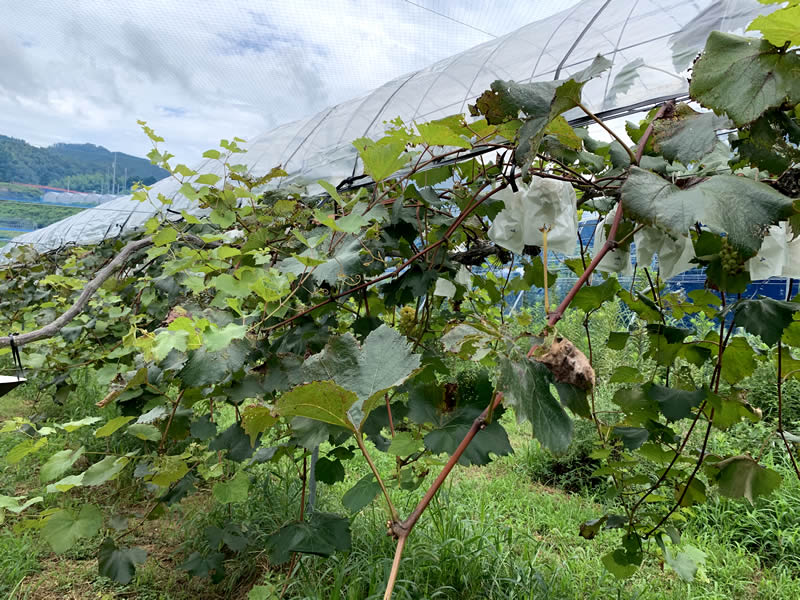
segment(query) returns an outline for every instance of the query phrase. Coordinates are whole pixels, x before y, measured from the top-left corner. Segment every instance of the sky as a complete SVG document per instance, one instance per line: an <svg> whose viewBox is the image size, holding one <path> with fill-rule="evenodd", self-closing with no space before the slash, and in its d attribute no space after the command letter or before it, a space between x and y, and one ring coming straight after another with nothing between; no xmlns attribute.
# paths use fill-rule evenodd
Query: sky
<svg viewBox="0 0 800 600"><path fill-rule="evenodd" d="M0 35L0 134L21 138L39 147L58 142L91 143L142 157L151 146L136 122L142 118L166 140L165 146L181 162L195 164L204 150L215 147L220 138L252 138L280 125L315 114L329 106L359 96L384 83L574 5L577 0L295 0L284 2L270 0L30 0L4 2Z"/></svg>

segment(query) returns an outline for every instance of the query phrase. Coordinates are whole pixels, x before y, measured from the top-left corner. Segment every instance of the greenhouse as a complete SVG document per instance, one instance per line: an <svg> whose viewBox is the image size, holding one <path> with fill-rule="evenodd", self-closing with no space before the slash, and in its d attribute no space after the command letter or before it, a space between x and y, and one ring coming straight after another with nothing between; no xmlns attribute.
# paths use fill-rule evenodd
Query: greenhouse
<svg viewBox="0 0 800 600"><path fill-rule="evenodd" d="M294 183L314 186L320 178L336 186L362 175L364 171L352 142L360 137L380 138L390 121L399 118L406 123L428 121L460 113L469 116L468 106L497 79L525 82L563 79L587 66L599 53L613 62L610 69L586 84L584 95L588 108L604 118L622 118L670 99L687 97L688 70L711 30L743 33L746 25L766 8L755 0L731 0L662 2L653 0L585 0L543 21L530 23L513 32L389 82L366 95L326 109L308 119L287 124L248 139L243 160L256 177L279 165L289 174L279 185ZM40 253L73 243L93 243L142 226L157 210L124 197L85 211L51 226L16 238L15 243L32 244ZM181 184L168 178L153 186L150 197L162 194L173 199L172 211L195 210L193 204L176 193ZM566 115L575 124L586 124L589 120L577 108ZM218 165L210 160L194 166L200 171Z"/></svg>

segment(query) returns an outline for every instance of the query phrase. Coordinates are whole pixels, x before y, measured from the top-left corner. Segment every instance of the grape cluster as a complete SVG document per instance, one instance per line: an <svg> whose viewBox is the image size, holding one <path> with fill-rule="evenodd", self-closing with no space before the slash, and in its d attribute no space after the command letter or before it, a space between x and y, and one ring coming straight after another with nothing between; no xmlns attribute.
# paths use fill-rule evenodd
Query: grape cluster
<svg viewBox="0 0 800 600"><path fill-rule="evenodd" d="M405 306L400 309L397 321L397 329L402 333L407 336L411 334L416 324L416 314L414 308L409 306Z"/></svg>
<svg viewBox="0 0 800 600"><path fill-rule="evenodd" d="M722 240L722 245L719 254L723 271L725 273L729 275L739 275L744 269L743 259L737 250L730 243L727 237L723 237Z"/></svg>

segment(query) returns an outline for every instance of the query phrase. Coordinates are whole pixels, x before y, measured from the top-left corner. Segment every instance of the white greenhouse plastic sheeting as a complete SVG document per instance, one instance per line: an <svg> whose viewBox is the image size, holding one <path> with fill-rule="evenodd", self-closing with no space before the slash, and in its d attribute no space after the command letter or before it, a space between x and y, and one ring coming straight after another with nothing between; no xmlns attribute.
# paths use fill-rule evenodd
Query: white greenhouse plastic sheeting
<svg viewBox="0 0 800 600"><path fill-rule="evenodd" d="M281 164L290 176L283 181L308 185L322 178L334 184L362 172L352 140L365 136L377 139L385 130L386 122L399 117L406 122L431 120L459 113L468 114L468 105L497 79L525 81L562 79L585 67L599 52L613 62L611 70L585 84L584 101L595 114L679 95L688 92L687 71L712 29L742 34L745 26L757 15L775 9L753 0L584 0L571 8L392 81L362 97L333 106L308 119L287 124L251 139L242 160L256 177ZM146 220L164 207L139 203L128 196L89 209L40 230L16 237L14 243L33 244L40 253L71 243L90 244L143 225ZM170 210L196 212L197 206L176 192L180 184L170 177L152 186L151 198L160 193L174 198ZM213 172L216 161L206 161L195 168L202 172Z"/></svg>

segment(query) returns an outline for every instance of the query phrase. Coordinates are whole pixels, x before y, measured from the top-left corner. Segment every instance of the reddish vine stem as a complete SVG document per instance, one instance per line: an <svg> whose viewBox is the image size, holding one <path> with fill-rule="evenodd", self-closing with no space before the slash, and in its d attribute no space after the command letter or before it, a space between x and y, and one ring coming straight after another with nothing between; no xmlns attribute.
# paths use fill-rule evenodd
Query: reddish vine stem
<svg viewBox="0 0 800 600"><path fill-rule="evenodd" d="M616 248L618 244L614 239L622 218L623 209L621 199L617 206L617 210L606 241L603 245L598 253L592 260L585 270L555 310L548 318L548 325L552 327L562 318L565 311L580 289L588 280L600 262L608 252ZM532 346L527 355L529 359L534 352L537 346Z"/></svg>
<svg viewBox="0 0 800 600"><path fill-rule="evenodd" d="M395 521L391 523L390 533L395 535L398 539L392 567L385 592L384 600L388 600L391 598L406 540L412 529L458 461L477 433L485 427L487 416L502 402L503 396L502 392L497 392L493 400L474 421L470 429L452 455L424 496L409 516L402 522Z"/></svg>
<svg viewBox="0 0 800 600"><path fill-rule="evenodd" d="M705 453L712 426L714 411L712 407L708 419L708 425L704 437L698 460L684 487L683 491L677 501L663 518L651 530L646 533L644 537L647 538L660 528L682 503L686 495L691 484L705 459Z"/></svg>
<svg viewBox="0 0 800 600"><path fill-rule="evenodd" d="M638 165L640 162L645 150L646 144L652 134L654 122L663 116L667 110L671 109L675 104L673 100L670 100L660 107L656 114L647 127L638 144L634 158L636 164Z"/></svg>
<svg viewBox="0 0 800 600"><path fill-rule="evenodd" d="M173 407L161 438L158 449L158 454L162 454L163 452L167 436L174 418L178 406L179 406L185 390L181 390L176 399L173 405Z"/></svg>

